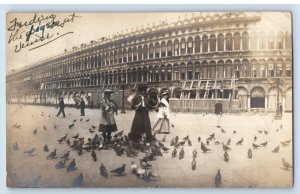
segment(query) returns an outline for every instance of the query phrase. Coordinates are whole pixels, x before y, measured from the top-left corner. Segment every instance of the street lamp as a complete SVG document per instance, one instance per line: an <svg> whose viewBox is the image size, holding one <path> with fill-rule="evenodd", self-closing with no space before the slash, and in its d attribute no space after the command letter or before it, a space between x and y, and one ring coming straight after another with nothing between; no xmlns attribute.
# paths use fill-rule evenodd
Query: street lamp
<svg viewBox="0 0 300 194"><path fill-rule="evenodd" d="M282 117L282 107L279 102L279 91L280 87L279 89L280 82L280 78L278 77L277 76L276 81L277 92L276 107L276 113L274 117L274 119L281 119Z"/></svg>
<svg viewBox="0 0 300 194"><path fill-rule="evenodd" d="M122 103L121 112L122 114L126 113L125 110L124 101L125 101L124 97L125 99L124 93L125 87L124 80L125 82L124 77L123 75L121 80L122 84Z"/></svg>

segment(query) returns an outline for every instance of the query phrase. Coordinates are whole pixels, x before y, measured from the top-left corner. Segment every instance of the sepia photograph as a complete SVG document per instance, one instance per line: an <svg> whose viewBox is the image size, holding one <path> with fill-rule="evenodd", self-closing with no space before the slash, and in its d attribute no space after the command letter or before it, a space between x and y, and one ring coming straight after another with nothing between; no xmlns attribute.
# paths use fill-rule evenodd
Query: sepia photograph
<svg viewBox="0 0 300 194"><path fill-rule="evenodd" d="M109 13L59 12L12 12L6 14L6 156L7 186L13 188L126 188L131 187L140 188L293 188L294 176L293 143L293 57L292 12L113 12Z"/></svg>

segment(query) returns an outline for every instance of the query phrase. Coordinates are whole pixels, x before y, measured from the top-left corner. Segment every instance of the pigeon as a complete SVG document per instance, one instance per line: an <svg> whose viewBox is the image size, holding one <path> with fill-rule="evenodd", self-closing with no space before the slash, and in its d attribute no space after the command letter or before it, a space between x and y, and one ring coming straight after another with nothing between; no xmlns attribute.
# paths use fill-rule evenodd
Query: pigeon
<svg viewBox="0 0 300 194"><path fill-rule="evenodd" d="M175 144L175 139L173 137L170 143L170 146L174 146Z"/></svg>
<svg viewBox="0 0 300 194"><path fill-rule="evenodd" d="M60 159L68 160L70 152L69 150L68 152L66 152L62 157L61 155Z"/></svg>
<svg viewBox="0 0 300 194"><path fill-rule="evenodd" d="M267 134L268 134L268 131L264 130L264 133Z"/></svg>
<svg viewBox="0 0 300 194"><path fill-rule="evenodd" d="M277 146L271 151L274 153L278 153L280 148L279 144L278 146Z"/></svg>
<svg viewBox="0 0 300 194"><path fill-rule="evenodd" d="M73 122L76 122L76 119L74 119Z"/></svg>
<svg viewBox="0 0 300 194"><path fill-rule="evenodd" d="M218 145L221 143L219 141L214 141L216 142L213 144Z"/></svg>
<svg viewBox="0 0 300 194"><path fill-rule="evenodd" d="M191 163L191 167L193 171L194 170L196 169L196 161L194 157Z"/></svg>
<svg viewBox="0 0 300 194"><path fill-rule="evenodd" d="M221 186L222 177L219 168L218 171L215 177L215 184L216 188L220 188Z"/></svg>
<svg viewBox="0 0 300 194"><path fill-rule="evenodd" d="M166 140L166 136L165 134L162 140L162 142L165 142Z"/></svg>
<svg viewBox="0 0 300 194"><path fill-rule="evenodd" d="M227 151L225 151L224 154L224 159L227 163L229 160L229 155Z"/></svg>
<svg viewBox="0 0 300 194"><path fill-rule="evenodd" d="M132 174L137 174L137 166L132 160L131 162L131 166L130 167Z"/></svg>
<svg viewBox="0 0 300 194"><path fill-rule="evenodd" d="M95 131L94 131L90 128L89 127L89 132L93 134Z"/></svg>
<svg viewBox="0 0 300 194"><path fill-rule="evenodd" d="M175 144L177 144L179 140L179 137L177 135L175 138Z"/></svg>
<svg viewBox="0 0 300 194"><path fill-rule="evenodd" d="M64 161L59 161L55 166L56 169L61 169L65 167L65 164L66 160L62 160Z"/></svg>
<svg viewBox="0 0 300 194"><path fill-rule="evenodd" d="M226 145L230 145L231 141L231 139L229 138L226 144Z"/></svg>
<svg viewBox="0 0 300 194"><path fill-rule="evenodd" d="M207 148L203 142L201 142L201 149L205 154L208 150L209 151L211 150Z"/></svg>
<svg viewBox="0 0 300 194"><path fill-rule="evenodd" d="M153 166L149 163L148 163L147 159L146 161L144 161L140 159L140 163L141 167L144 167L142 168L147 169L152 167Z"/></svg>
<svg viewBox="0 0 300 194"><path fill-rule="evenodd" d="M257 139L257 136L255 134L254 139L254 143Z"/></svg>
<svg viewBox="0 0 300 194"><path fill-rule="evenodd" d="M226 131L222 128L221 127L221 132L224 133L226 133Z"/></svg>
<svg viewBox="0 0 300 194"><path fill-rule="evenodd" d="M71 144L70 140L68 138L66 141L68 146L72 145Z"/></svg>
<svg viewBox="0 0 300 194"><path fill-rule="evenodd" d="M22 125L18 125L14 127L17 128L19 129L21 126Z"/></svg>
<svg viewBox="0 0 300 194"><path fill-rule="evenodd" d="M47 130L47 127L45 126L42 127L44 128L42 129Z"/></svg>
<svg viewBox="0 0 300 194"><path fill-rule="evenodd" d="M76 178L74 179L73 183L73 187L82 187L84 184L84 180L83 175L81 172L80 175Z"/></svg>
<svg viewBox="0 0 300 194"><path fill-rule="evenodd" d="M23 152L31 156L34 152L35 150L35 148L33 148L31 149Z"/></svg>
<svg viewBox="0 0 300 194"><path fill-rule="evenodd" d="M260 144L260 145L265 147L267 145L267 141L265 142Z"/></svg>
<svg viewBox="0 0 300 194"><path fill-rule="evenodd" d="M19 147L17 142L13 144L13 148L14 150L18 150L19 148Z"/></svg>
<svg viewBox="0 0 300 194"><path fill-rule="evenodd" d="M283 127L282 123L280 126L280 129L284 128Z"/></svg>
<svg viewBox="0 0 300 194"><path fill-rule="evenodd" d="M188 145L191 146L192 146L192 143L190 139L186 140L188 141Z"/></svg>
<svg viewBox="0 0 300 194"><path fill-rule="evenodd" d="M242 144L244 139L242 138L235 144L237 145L241 145Z"/></svg>
<svg viewBox="0 0 300 194"><path fill-rule="evenodd" d="M91 119L87 119L86 122L89 122L90 120Z"/></svg>
<svg viewBox="0 0 300 194"><path fill-rule="evenodd" d="M193 158L196 158L197 156L197 150L195 148L192 153L193 154Z"/></svg>
<svg viewBox="0 0 300 194"><path fill-rule="evenodd" d="M36 128L33 132L34 136L35 135L37 134L37 130Z"/></svg>
<svg viewBox="0 0 300 194"><path fill-rule="evenodd" d="M175 147L174 150L172 152L172 157L176 157L177 153L177 149Z"/></svg>
<svg viewBox="0 0 300 194"><path fill-rule="evenodd" d="M175 127L172 123L171 126L172 127L174 128Z"/></svg>
<svg viewBox="0 0 300 194"><path fill-rule="evenodd" d="M68 172L72 171L76 169L76 163L74 158L69 164L66 170L68 171L66 172Z"/></svg>
<svg viewBox="0 0 300 194"><path fill-rule="evenodd" d="M43 147L43 148L45 152L48 152L49 150L47 144Z"/></svg>
<svg viewBox="0 0 300 194"><path fill-rule="evenodd" d="M291 142L291 139L286 141L280 142L283 147L287 147Z"/></svg>
<svg viewBox="0 0 300 194"><path fill-rule="evenodd" d="M15 123L15 124L11 126L14 128L19 124Z"/></svg>
<svg viewBox="0 0 300 194"><path fill-rule="evenodd" d="M54 129L57 129L57 127L54 123Z"/></svg>
<svg viewBox="0 0 300 194"><path fill-rule="evenodd" d="M206 145L209 145L209 141L207 139L206 141Z"/></svg>
<svg viewBox="0 0 300 194"><path fill-rule="evenodd" d="M185 158L184 157L184 152L183 147L179 153L179 159Z"/></svg>
<svg viewBox="0 0 300 194"><path fill-rule="evenodd" d="M61 138L57 140L60 144L64 141L64 138L62 136Z"/></svg>
<svg viewBox="0 0 300 194"><path fill-rule="evenodd" d="M69 125L69 129L73 128L74 127L74 123L73 123Z"/></svg>
<svg viewBox="0 0 300 194"><path fill-rule="evenodd" d="M51 152L47 157L47 159L54 159L56 156L56 149L53 149L55 150Z"/></svg>
<svg viewBox="0 0 300 194"><path fill-rule="evenodd" d="M199 143L201 141L201 137L199 136L197 140L198 140Z"/></svg>
<svg viewBox="0 0 300 194"><path fill-rule="evenodd" d="M125 164L124 164L120 167L110 171L112 173L114 173L119 176L123 175L123 174L125 171Z"/></svg>
<svg viewBox="0 0 300 194"><path fill-rule="evenodd" d="M251 160L252 156L252 151L249 147L248 152L248 158L250 158Z"/></svg>
<svg viewBox="0 0 300 194"><path fill-rule="evenodd" d="M288 163L283 157L282 159L282 163L285 169L288 170L289 168L293 168L293 166Z"/></svg>
<svg viewBox="0 0 300 194"><path fill-rule="evenodd" d="M234 129L233 133L236 134L236 131Z"/></svg>
<svg viewBox="0 0 300 194"><path fill-rule="evenodd" d="M215 133L212 133L209 138L206 139L208 140L213 140L215 137Z"/></svg>
<svg viewBox="0 0 300 194"><path fill-rule="evenodd" d="M263 131L262 130L258 130L259 133L261 134Z"/></svg>
<svg viewBox="0 0 300 194"><path fill-rule="evenodd" d="M189 139L189 135L187 135L187 136L182 139L186 141Z"/></svg>
<svg viewBox="0 0 300 194"><path fill-rule="evenodd" d="M253 148L257 148L261 146L254 143L252 143Z"/></svg>
<svg viewBox="0 0 300 194"><path fill-rule="evenodd" d="M97 157L95 151L93 149L91 154L93 161L97 162L95 161L97 161Z"/></svg>
<svg viewBox="0 0 300 194"><path fill-rule="evenodd" d="M84 120L82 119L81 117L80 121Z"/></svg>
<svg viewBox="0 0 300 194"><path fill-rule="evenodd" d="M104 163L101 163L100 170L101 177L102 176L106 178L108 178L108 176L106 168L103 164Z"/></svg>
<svg viewBox="0 0 300 194"><path fill-rule="evenodd" d="M76 134L76 135L71 138L73 138L77 139L79 137L79 133Z"/></svg>
<svg viewBox="0 0 300 194"><path fill-rule="evenodd" d="M112 137L116 138L121 137L122 136L124 131L123 130L117 133Z"/></svg>
<svg viewBox="0 0 300 194"><path fill-rule="evenodd" d="M223 148L224 151L231 150L231 148L226 145L223 143L222 142Z"/></svg>
<svg viewBox="0 0 300 194"><path fill-rule="evenodd" d="M96 129L96 126L92 125L92 127L91 125L92 129Z"/></svg>

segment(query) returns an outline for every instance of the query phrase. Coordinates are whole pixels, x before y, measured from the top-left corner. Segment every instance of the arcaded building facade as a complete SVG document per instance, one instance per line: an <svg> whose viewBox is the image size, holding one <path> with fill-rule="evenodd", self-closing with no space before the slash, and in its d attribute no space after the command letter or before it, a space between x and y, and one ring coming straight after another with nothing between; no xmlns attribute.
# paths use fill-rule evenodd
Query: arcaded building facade
<svg viewBox="0 0 300 194"><path fill-rule="evenodd" d="M206 15L196 14L191 17L186 17L172 23L161 21L156 25L151 25L126 33L115 35L111 38L103 38L97 41L92 41L88 44L83 44L56 56L19 70L7 74L7 101L11 103L56 104L58 96L63 96L66 104L74 104L73 96L77 95L85 97L88 104L99 104L102 92L107 88L115 90L115 98L121 106L123 86L125 90L125 99L138 84L143 82L149 84L149 92L158 94L165 89L169 89L171 97L171 106L175 110L204 111L206 105L216 100L227 101L230 107L241 110L261 109L271 111L275 111L277 103L282 103L284 111L292 111L292 38L290 29L280 29L280 27L268 28L261 24L264 19L262 13L215 13Z"/></svg>

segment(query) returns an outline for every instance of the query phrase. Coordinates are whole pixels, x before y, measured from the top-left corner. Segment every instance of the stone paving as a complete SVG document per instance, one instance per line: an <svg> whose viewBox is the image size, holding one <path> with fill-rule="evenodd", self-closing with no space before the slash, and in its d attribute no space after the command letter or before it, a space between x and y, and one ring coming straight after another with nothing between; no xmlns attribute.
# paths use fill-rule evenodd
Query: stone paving
<svg viewBox="0 0 300 194"><path fill-rule="evenodd" d="M77 167L75 171L69 172L64 169L56 169L55 165L60 159L47 160L48 153L44 152L43 147L46 143L51 151L57 148L57 155L61 156L70 149L65 143L59 144L56 140L68 133L69 137L78 133L86 139L93 136L88 130L92 125L98 126L100 118L100 109L86 109L86 117L80 117L80 110L73 108L65 108L67 118L56 117L57 110L55 107L35 106L24 105L22 109L15 105L7 105L7 185L11 187L72 187L74 179L82 172L84 180L84 187L214 187L215 176L219 168L222 176L222 187L291 187L293 180L293 169L286 170L282 164L282 157L292 165L292 143L285 147L281 146L278 153L271 152L280 142L292 139L292 113L284 113L282 120L273 120L274 114L257 113L223 114L220 126L227 132L221 133L221 129L216 127L217 121L217 116L210 114L199 114L171 113L170 121L175 126L171 128L171 134L166 135L165 145L172 150L151 161L153 171L158 175L153 181L146 182L132 174L130 168L131 160L139 166L139 160L146 154L141 152L134 159L125 155L118 157L113 150L96 150L98 161L94 162L89 151L78 157L77 151L70 151L70 158L76 158ZM200 148L200 143L196 140L200 136L204 141L214 132L217 141L226 143L230 137L231 141L229 156L229 162L224 161L222 144L216 146L213 140L207 147L213 150L204 154ZM171 154L173 148L169 142L177 135L181 139L189 134L193 146L184 145L185 156L181 161L178 157L172 158ZM129 133L134 115L133 111L128 110L125 114L119 114L115 116L119 130L124 130L124 134ZM98 170L102 162L109 171L126 163L126 176L114 176L109 173L108 178L101 177ZM195 170L191 170L192 154L193 149L197 149L198 155L196 159L197 165ZM256 143L268 142L266 146L252 149L255 134L257 138ZM149 112L152 126L156 121L156 112ZM28 156L23 152L34 147L37 148L32 156ZM252 159L247 158L247 152L250 147L254 153ZM67 127L75 119L77 120L73 129ZM235 145L243 136L244 140L243 145ZM159 141L164 137L161 133L155 136ZM20 149L14 150L13 145L16 141ZM11 127L16 123L21 124L20 128ZM257 132L264 129L268 134ZM33 134L34 129L38 129L36 135ZM58 129L53 129L55 124ZM89 117L90 121L86 122ZM44 116L40 115L44 112ZM43 129L45 125L47 129Z"/></svg>

